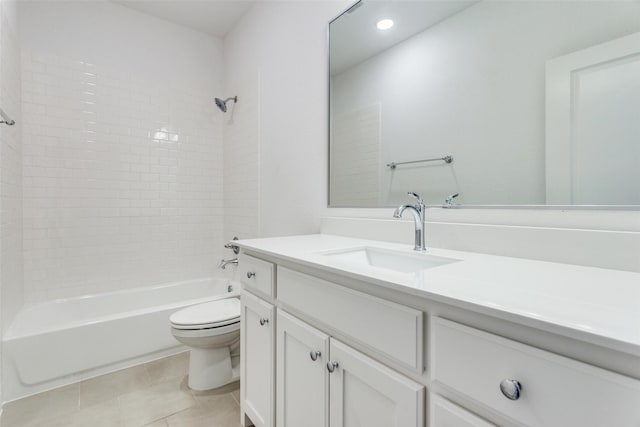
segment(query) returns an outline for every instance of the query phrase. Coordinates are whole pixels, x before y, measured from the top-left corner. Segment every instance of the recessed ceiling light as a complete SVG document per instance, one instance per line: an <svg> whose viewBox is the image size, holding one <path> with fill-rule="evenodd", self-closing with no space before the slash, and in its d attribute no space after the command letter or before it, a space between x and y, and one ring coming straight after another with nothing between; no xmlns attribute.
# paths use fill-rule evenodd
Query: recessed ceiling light
<svg viewBox="0 0 640 427"><path fill-rule="evenodd" d="M378 21L376 25L379 30L387 30L391 28L394 24L393 20L389 19L381 19L383 20Z"/></svg>

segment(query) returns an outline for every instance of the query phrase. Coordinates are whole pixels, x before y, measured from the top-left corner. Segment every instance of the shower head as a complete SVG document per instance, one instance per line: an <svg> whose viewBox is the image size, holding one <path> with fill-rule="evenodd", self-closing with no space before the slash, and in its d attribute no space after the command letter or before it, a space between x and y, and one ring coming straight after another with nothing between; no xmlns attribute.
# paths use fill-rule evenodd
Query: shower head
<svg viewBox="0 0 640 427"><path fill-rule="evenodd" d="M215 102L218 107L222 112L226 112L227 110L227 102L231 100L235 103L237 103L237 96L233 96L235 97L230 97L224 100L223 100L219 98L215 98Z"/></svg>

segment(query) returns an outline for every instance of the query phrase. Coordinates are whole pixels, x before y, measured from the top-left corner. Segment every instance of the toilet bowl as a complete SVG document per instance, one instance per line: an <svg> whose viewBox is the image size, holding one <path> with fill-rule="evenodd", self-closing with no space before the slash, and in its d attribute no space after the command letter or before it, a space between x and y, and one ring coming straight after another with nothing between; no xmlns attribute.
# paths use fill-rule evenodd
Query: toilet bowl
<svg viewBox="0 0 640 427"><path fill-rule="evenodd" d="M189 307L176 312L170 316L171 332L176 339L190 348L190 355L188 385L191 389L200 391L213 389L237 380L239 376L238 356L231 353L239 350L240 330L240 300L236 298L226 298Z"/></svg>

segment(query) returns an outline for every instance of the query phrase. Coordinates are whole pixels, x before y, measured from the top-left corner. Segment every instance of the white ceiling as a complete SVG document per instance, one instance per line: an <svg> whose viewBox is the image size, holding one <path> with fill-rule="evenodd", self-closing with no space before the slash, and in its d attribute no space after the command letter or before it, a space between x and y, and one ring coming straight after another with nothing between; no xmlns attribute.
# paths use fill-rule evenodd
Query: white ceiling
<svg viewBox="0 0 640 427"><path fill-rule="evenodd" d="M368 0L362 0L358 7L353 7L330 24L331 56L331 75L337 74L367 59L436 24L470 6L479 0L384 1ZM386 31L381 31L376 28L376 23L382 18L391 18L394 22L394 26Z"/></svg>
<svg viewBox="0 0 640 427"><path fill-rule="evenodd" d="M111 0L114 2L147 14L221 38L227 34L241 17L255 2L254 0Z"/></svg>

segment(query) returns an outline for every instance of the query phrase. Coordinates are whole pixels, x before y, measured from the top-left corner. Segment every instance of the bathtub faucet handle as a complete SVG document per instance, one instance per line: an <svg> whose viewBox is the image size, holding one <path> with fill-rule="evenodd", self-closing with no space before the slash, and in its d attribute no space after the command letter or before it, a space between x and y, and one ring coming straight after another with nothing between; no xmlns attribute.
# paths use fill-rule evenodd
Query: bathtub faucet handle
<svg viewBox="0 0 640 427"><path fill-rule="evenodd" d="M224 247L233 251L235 255L238 255L240 251L240 247L230 242L226 244L225 243ZM237 235L236 237L233 237L232 241L237 241L238 239Z"/></svg>

